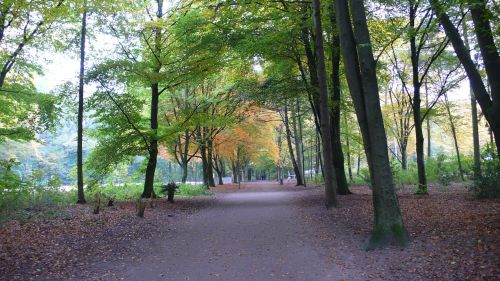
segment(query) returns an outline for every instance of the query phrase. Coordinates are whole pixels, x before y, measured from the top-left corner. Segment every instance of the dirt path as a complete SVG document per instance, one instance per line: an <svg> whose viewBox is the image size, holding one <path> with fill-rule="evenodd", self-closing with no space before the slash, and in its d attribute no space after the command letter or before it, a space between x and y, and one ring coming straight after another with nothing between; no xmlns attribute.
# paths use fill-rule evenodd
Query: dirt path
<svg viewBox="0 0 500 281"><path fill-rule="evenodd" d="M134 202L116 202L114 207L104 208L99 215L92 214L92 206L69 206L58 211L65 216L50 219L42 217L25 222L12 221L0 227L0 280L145 280L203 281L220 280L232 281L301 280L361 281L500 280L500 203L498 199L474 200L463 187L432 187L428 196L414 196L412 190L400 190L399 199L404 220L412 240L406 248L392 247L367 252L362 249L362 243L369 235L373 222L371 191L365 186L351 186L352 195L339 197L340 208L327 210L324 206L324 188L294 187L292 182L282 186L269 182L244 184L240 189L234 185L224 185L213 189L216 193L216 197L179 198L174 205L161 198L148 208L144 218L136 218Z"/></svg>
<svg viewBox="0 0 500 281"><path fill-rule="evenodd" d="M115 271L117 279L132 280L197 280L201 281L216 280L260 280L342 280L341 272L319 256L313 245L309 243L311 226L301 219L298 206L301 192L274 188L268 186L256 185L243 190L251 192L218 193L215 203L169 233L163 239L150 242L149 247L152 251L139 262L134 264L124 263Z"/></svg>

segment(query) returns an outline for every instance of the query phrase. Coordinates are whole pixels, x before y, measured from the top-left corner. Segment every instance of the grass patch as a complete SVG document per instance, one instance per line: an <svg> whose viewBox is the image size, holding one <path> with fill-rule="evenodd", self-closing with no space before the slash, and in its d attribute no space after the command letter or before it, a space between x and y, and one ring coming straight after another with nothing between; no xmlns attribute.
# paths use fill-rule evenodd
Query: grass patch
<svg viewBox="0 0 500 281"><path fill-rule="evenodd" d="M212 193L203 185L197 185L181 183L179 186L179 191L178 189L177 195L184 196L198 196L211 195Z"/></svg>

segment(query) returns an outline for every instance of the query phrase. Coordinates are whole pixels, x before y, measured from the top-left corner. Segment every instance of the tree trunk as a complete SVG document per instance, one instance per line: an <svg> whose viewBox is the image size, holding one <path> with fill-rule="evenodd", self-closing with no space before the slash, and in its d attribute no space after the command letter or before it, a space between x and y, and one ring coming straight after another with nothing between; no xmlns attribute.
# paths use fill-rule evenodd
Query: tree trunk
<svg viewBox="0 0 500 281"><path fill-rule="evenodd" d="M476 101L474 95L472 87L470 87L470 97L471 111L472 129L473 145L474 173L474 177L477 178L481 175L480 146L479 137L479 131L477 111ZM465 20L462 23L462 27L465 47L470 51L470 46L468 38L469 34L468 33L468 27ZM464 13L462 10L462 14Z"/></svg>
<svg viewBox="0 0 500 281"><path fill-rule="evenodd" d="M333 161L337 183L337 194L344 195L352 194L349 189L345 171L344 158L342 147L340 129L341 93L340 76L340 46L338 30L335 15L335 10L332 4L331 15L331 24L333 29L331 49L331 60L332 66L331 79L332 83L331 106L331 114L329 114L331 121L332 131Z"/></svg>
<svg viewBox="0 0 500 281"><path fill-rule="evenodd" d="M207 152L206 143L204 139L203 128L198 128L198 140L200 148L200 154L202 162L202 177L203 185L208 189L210 185L209 184L208 168L207 157Z"/></svg>
<svg viewBox="0 0 500 281"><path fill-rule="evenodd" d="M285 129L285 133L288 147L291 160L296 178L296 186L303 185L303 183L299 167L296 160L292 144L291 135L290 125L288 117L288 108L286 104L285 107L283 115Z"/></svg>
<svg viewBox="0 0 500 281"><path fill-rule="evenodd" d="M402 146L400 150L401 156L401 166L403 170L407 170L408 166L407 161L408 158L407 153L407 148L405 145L403 148Z"/></svg>
<svg viewBox="0 0 500 281"><path fill-rule="evenodd" d="M251 182L252 178L252 171L251 167L247 167L247 181L250 182Z"/></svg>
<svg viewBox="0 0 500 281"><path fill-rule="evenodd" d="M464 180L464 175L461 162L460 154L457 137L455 124L454 123L450 108L450 103L449 103L447 94L445 92L444 96L445 100L445 104L448 115L451 130L454 143L459 171L460 177L463 182Z"/></svg>
<svg viewBox="0 0 500 281"><path fill-rule="evenodd" d="M157 135L158 125L159 90L159 83L157 82L151 84L151 97L150 122L151 134L149 144L149 154L145 177L144 189L141 195L142 198L147 198L156 197L153 186L154 184L155 172L157 163L158 145ZM155 46L154 47L155 57L161 57L161 29L155 26L154 31ZM157 13L156 11L157 20L161 20L163 13L163 1L157 1ZM161 67L158 61L153 71L157 74L160 73Z"/></svg>
<svg viewBox="0 0 500 281"><path fill-rule="evenodd" d="M213 143L211 139L211 136L208 136L209 139L207 141L207 165L208 181L208 185L211 187L215 187L215 184L213 168Z"/></svg>
<svg viewBox="0 0 500 281"><path fill-rule="evenodd" d="M323 168L321 162L321 150L320 146L321 146L319 138L319 134L320 133L316 132L315 143L315 174L318 175L319 175L320 170L323 176Z"/></svg>
<svg viewBox="0 0 500 281"><path fill-rule="evenodd" d="M277 129L277 135L278 133L277 139L278 151L278 155L277 174L277 179L280 185L283 185L283 154L282 152L283 148L282 141L282 137L283 125L279 125Z"/></svg>
<svg viewBox="0 0 500 281"><path fill-rule="evenodd" d="M299 101L297 98L296 103L297 111L298 117L297 115L298 127L298 139L297 137L298 143L298 155L302 180L304 185L306 185L305 174L305 158L304 154L303 135L303 123L301 115L301 110Z"/></svg>
<svg viewBox="0 0 500 281"><path fill-rule="evenodd" d="M356 175L359 176L360 172L360 166L361 158L361 154L359 153L358 152L357 163Z"/></svg>
<svg viewBox="0 0 500 281"><path fill-rule="evenodd" d="M323 162L325 185L325 203L327 208L336 207L338 204L336 196L337 190L337 179L333 165L333 145L331 137L332 127L330 123L328 101L328 92L326 72L323 39L323 31L321 19L321 6L319 0L313 0L312 3L314 30L315 30L317 69L318 82L319 86L319 111L321 116L320 121L322 140L324 164Z"/></svg>
<svg viewBox="0 0 500 281"><path fill-rule="evenodd" d="M431 134L430 121L430 117L431 116L427 115L426 120L427 138L427 157L430 158L431 158L432 154L431 140ZM427 83L425 83L426 99L426 106L427 110L429 110L429 106L428 97L429 95L427 87Z"/></svg>
<svg viewBox="0 0 500 281"><path fill-rule="evenodd" d="M151 87L152 92L150 118L150 127L153 132L150 138L148 163L147 164L145 176L145 180L143 193L141 195L142 198L148 198L155 197L154 191L153 187L154 183L155 172L157 163L158 145L157 140L158 118L158 113L159 91L158 83L154 83Z"/></svg>
<svg viewBox="0 0 500 281"><path fill-rule="evenodd" d="M234 161L231 161L232 177L232 183L238 183L238 171L237 166Z"/></svg>
<svg viewBox="0 0 500 281"><path fill-rule="evenodd" d="M410 46L412 70L413 94L413 101L412 106L414 123L414 127L416 139L417 168L418 174L418 185L416 194L428 194L424 158L424 141L421 116L421 97L420 92L421 88L421 84L419 76L419 55L417 51L415 28L416 12L417 6L410 2L410 11L409 15L410 23Z"/></svg>
<svg viewBox="0 0 500 281"><path fill-rule="evenodd" d="M222 185L224 184L223 181L223 177L221 172L216 170L216 171L218 178L218 185Z"/></svg>
<svg viewBox="0 0 500 281"><path fill-rule="evenodd" d="M223 160L216 154L214 156L213 163L213 167L216 172L218 179L218 183L219 185L223 185L223 170L225 169L224 166Z"/></svg>
<svg viewBox="0 0 500 281"><path fill-rule="evenodd" d="M181 166L182 172L182 176L181 181L182 183L186 183L188 174L188 164L186 161L184 164L183 162Z"/></svg>
<svg viewBox="0 0 500 281"><path fill-rule="evenodd" d="M85 204L86 202L84 192L83 167L83 123L84 101L84 76L85 52L86 34L87 18L86 3L84 0L84 11L82 15L81 28L80 55L80 65L79 82L78 105L78 115L77 158L77 185L78 195L77 204Z"/></svg>
<svg viewBox="0 0 500 281"><path fill-rule="evenodd" d="M300 107L297 98L295 106L292 105L292 109L291 111L292 115L293 135L294 139L296 156L296 160L298 171L302 180L302 183L304 183L303 154L302 137L301 133L302 131L300 121Z"/></svg>
<svg viewBox="0 0 500 281"><path fill-rule="evenodd" d="M388 243L395 242L401 245L405 245L408 237L401 215L398 200L394 187L387 149L387 142L380 105L375 65L369 35L365 12L365 8L362 0L350 0L354 29L354 33L349 17L349 8L346 0L337 0L337 15L338 25L340 29L341 49L344 56L345 71L358 118L365 145L365 149L369 166L373 193L374 215L374 227L366 248L371 249L377 247L382 247ZM365 121L370 120L369 127Z"/></svg>
<svg viewBox="0 0 500 281"><path fill-rule="evenodd" d="M488 65L487 76L491 86L491 99L482 80L481 76L460 36L458 29L453 24L443 8L439 0L429 0L434 11L438 15L440 22L452 44L456 54L465 70L468 77L476 99L492 131L496 141L497 154L500 154L500 92L498 84L500 81L495 76L500 66L500 60L494 42L492 42L491 28L489 28L489 19L485 16L481 18L481 14L484 10L483 1L479 1L481 5L474 5L473 19L480 48L484 63Z"/></svg>
<svg viewBox="0 0 500 281"><path fill-rule="evenodd" d="M352 183L353 177L352 168L350 150L350 138L349 134L346 134L345 138L346 140L346 147L347 151L346 151L348 171L349 177L349 179ZM344 123L346 129L347 127L347 119L344 115Z"/></svg>

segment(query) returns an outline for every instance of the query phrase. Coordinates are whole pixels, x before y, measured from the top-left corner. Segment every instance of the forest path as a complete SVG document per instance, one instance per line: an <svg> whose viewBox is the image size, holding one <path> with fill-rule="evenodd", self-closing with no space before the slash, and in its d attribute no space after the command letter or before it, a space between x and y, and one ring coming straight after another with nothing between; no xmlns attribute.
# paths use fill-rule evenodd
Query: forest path
<svg viewBox="0 0 500 281"><path fill-rule="evenodd" d="M342 280L340 273L331 262L321 257L313 244L309 243L314 227L301 217L299 202L302 192L287 184L284 188L272 183L260 183L232 193L217 192L215 202L166 234L164 238L147 242L148 254L135 264L125 263L115 272L117 278L124 280L196 280L200 281L219 280L235 281L240 280L310 280Z"/></svg>

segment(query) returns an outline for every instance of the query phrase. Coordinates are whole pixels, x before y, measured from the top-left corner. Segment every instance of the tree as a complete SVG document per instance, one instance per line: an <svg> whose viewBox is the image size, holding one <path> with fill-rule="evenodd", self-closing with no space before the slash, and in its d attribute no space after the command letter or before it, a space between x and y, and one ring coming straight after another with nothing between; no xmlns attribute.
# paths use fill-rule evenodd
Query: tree
<svg viewBox="0 0 500 281"><path fill-rule="evenodd" d="M296 133L292 136L291 126L289 121L289 117L287 101L285 104L284 108L280 113L281 118L284 125L285 131L285 135L288 148L291 160L296 178L296 185L304 185L303 180L303 174L301 166L301 159L299 155L298 149L294 152L292 141L292 137L297 140L297 135ZM295 122L292 126L295 127ZM296 148L298 145L296 142ZM291 113L294 115L296 113ZM297 160L296 155L298 158Z"/></svg>
<svg viewBox="0 0 500 281"><path fill-rule="evenodd" d="M455 116L452 115L451 109L453 105L451 103L448 99L448 95L446 93L444 96L444 106L446 109L447 114L454 143L454 146L456 154L459 171L460 177L463 182L464 180L464 171L463 171L461 159L460 154L457 137L457 132Z"/></svg>
<svg viewBox="0 0 500 281"><path fill-rule="evenodd" d="M57 24L65 18L66 9L65 0L46 1L4 0L0 5L0 125L0 142L7 140L25 141L34 139L36 134L51 129L57 120L58 110L55 96L37 92L32 82L34 74L41 74L39 63L28 51L39 50L47 46L44 42L58 42L49 31Z"/></svg>
<svg viewBox="0 0 500 281"><path fill-rule="evenodd" d="M374 215L374 225L372 233L367 245L368 249L385 245L391 241L395 241L402 245L406 243L408 236L401 216L398 199L394 189L394 185L387 152L387 143L380 106L375 66L366 19L365 8L362 0L349 0L352 15L350 18L348 0L338 0L336 4L337 19L340 35L340 40L347 80L358 119L364 143L366 155L368 162L373 193Z"/></svg>
<svg viewBox="0 0 500 281"><path fill-rule="evenodd" d="M87 20L87 14L86 1L84 0L83 5L83 10L81 24L80 52L80 66L79 79L78 102L78 114L77 121L78 125L77 138L77 184L78 196L77 203L82 204L86 203L84 192L83 171L83 123L84 101L84 91L85 47L86 40Z"/></svg>
<svg viewBox="0 0 500 281"><path fill-rule="evenodd" d="M98 66L89 77L100 84L101 92L110 99L115 101L112 105L123 110L118 111L133 130L136 137L140 137L140 148L147 156L147 160L142 197L154 197L153 182L154 184L159 142L169 142L178 135L180 127L176 124L169 126L160 126L158 117L160 100L160 96L181 89L191 81L199 81L201 76L213 72L218 68L221 51L224 45L217 30L207 24L207 15L203 15L196 9L188 10L180 3L164 11L163 6L163 1L155 1L144 5L129 5L129 9L118 13L107 23L111 34L117 41L117 58L107 59ZM138 99L143 101L138 101L140 106L130 107L134 112L127 111L117 98L117 94L124 95L130 95L130 101ZM104 112L100 112L105 120L111 118ZM149 106L145 105L144 100L147 96ZM137 146L129 151L137 152ZM187 32L187 30L196 30L196 33ZM121 144L117 140L109 143ZM147 116L142 114L147 110ZM109 144L99 143L105 146Z"/></svg>
<svg viewBox="0 0 500 281"><path fill-rule="evenodd" d="M491 89L491 98L487 91L481 76L469 53L461 37L457 27L452 22L442 3L437 0L429 0L433 10L437 15L441 24L453 47L455 52L463 67L469 79L470 85L474 92L477 101L492 131L496 141L497 154L500 154L500 80L496 78L497 70L500 69L500 61L499 54L494 41L485 0L474 0L468 1L474 25L475 32L480 49L486 72L487 79Z"/></svg>
<svg viewBox="0 0 500 281"><path fill-rule="evenodd" d="M316 36L316 49L317 69L317 73L319 89L319 101L320 99L319 110L322 117L320 121L322 141L324 165L325 191L325 203L328 208L337 206L338 204L336 197L337 190L336 181L337 183L336 174L333 165L333 142L331 141L332 131L330 120L327 116L330 116L328 104L328 94L324 52L322 36ZM312 5L315 34L319 35L324 33L323 32L321 17L321 6L319 0L313 0Z"/></svg>

